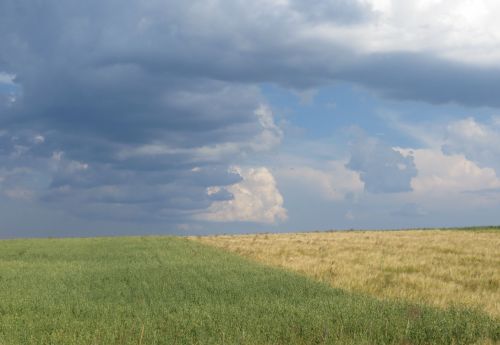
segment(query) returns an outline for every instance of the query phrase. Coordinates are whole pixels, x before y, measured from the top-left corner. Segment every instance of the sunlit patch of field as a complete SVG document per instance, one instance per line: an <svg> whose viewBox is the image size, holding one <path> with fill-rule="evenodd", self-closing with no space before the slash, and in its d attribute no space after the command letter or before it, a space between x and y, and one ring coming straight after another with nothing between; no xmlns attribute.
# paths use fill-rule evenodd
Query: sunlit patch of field
<svg viewBox="0 0 500 345"><path fill-rule="evenodd" d="M273 234L197 237L199 241L231 251L264 263L281 267L302 273L318 280L327 282L334 287L370 294L381 298L402 299L444 307L452 305L459 305L481 309L494 317L500 317L500 231L430 230L414 230L410 231L354 231L283 234Z"/></svg>

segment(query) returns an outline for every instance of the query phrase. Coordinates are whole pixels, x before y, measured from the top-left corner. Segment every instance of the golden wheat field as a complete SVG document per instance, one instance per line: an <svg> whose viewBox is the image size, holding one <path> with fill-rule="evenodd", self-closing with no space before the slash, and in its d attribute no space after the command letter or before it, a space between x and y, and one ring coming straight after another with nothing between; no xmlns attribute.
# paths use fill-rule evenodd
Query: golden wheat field
<svg viewBox="0 0 500 345"><path fill-rule="evenodd" d="M479 308L494 317L500 317L500 231L436 230L407 230L403 231L350 231L274 234L193 237L193 239L231 251L266 264L274 265L298 272L328 283L335 287L368 294L382 298L403 299L431 304L442 307L457 305Z"/></svg>

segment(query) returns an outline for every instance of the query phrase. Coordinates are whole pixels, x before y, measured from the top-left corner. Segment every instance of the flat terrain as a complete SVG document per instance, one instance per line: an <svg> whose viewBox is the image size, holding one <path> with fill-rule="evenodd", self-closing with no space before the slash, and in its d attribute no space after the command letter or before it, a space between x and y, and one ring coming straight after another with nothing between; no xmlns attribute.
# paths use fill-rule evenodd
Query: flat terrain
<svg viewBox="0 0 500 345"><path fill-rule="evenodd" d="M381 301L371 297L346 292L298 274L256 263L216 248L185 239L168 237L59 239L0 241L0 345L54 344L96 344L359 344L491 344L500 341L500 323L484 313L458 309L441 309L403 302Z"/></svg>
<svg viewBox="0 0 500 345"><path fill-rule="evenodd" d="M231 251L260 262L296 271L339 288L368 294L381 298L402 299L426 303L441 307L445 307L457 304L480 309L495 317L500 317L500 230L477 230L372 231L315 232L309 233L198 237L199 241Z"/></svg>

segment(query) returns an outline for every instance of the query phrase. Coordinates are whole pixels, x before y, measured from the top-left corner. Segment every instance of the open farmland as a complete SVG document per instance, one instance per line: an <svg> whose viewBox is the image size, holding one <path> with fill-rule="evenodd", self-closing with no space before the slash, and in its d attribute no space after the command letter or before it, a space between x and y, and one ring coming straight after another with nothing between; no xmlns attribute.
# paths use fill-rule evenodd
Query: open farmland
<svg viewBox="0 0 500 345"><path fill-rule="evenodd" d="M199 237L198 240L242 255L260 262L299 272L320 281L326 282L335 287L368 294L381 298L400 299L426 303L441 307L453 305L462 305L472 308L478 308L495 317L500 317L500 230L469 230L371 231L350 231L283 234L263 234L255 235Z"/></svg>
<svg viewBox="0 0 500 345"><path fill-rule="evenodd" d="M344 291L295 273L253 262L222 250L182 238L165 237L17 240L0 241L0 344L4 345L145 344L493 344L500 341L500 323L483 312L459 309L442 309L404 302L382 301L368 296Z"/></svg>

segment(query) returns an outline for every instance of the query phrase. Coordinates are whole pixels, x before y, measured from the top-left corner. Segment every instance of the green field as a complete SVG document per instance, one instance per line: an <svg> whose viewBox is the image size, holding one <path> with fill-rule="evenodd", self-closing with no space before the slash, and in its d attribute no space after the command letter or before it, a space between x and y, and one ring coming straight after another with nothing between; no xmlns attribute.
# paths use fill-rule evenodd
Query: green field
<svg viewBox="0 0 500 345"><path fill-rule="evenodd" d="M265 266L213 247L185 239L168 237L20 240L0 241L0 345L53 344L251 344L490 344L500 341L500 322L482 312L463 309L444 309L400 302L381 301L371 297L346 292L291 272Z"/></svg>

